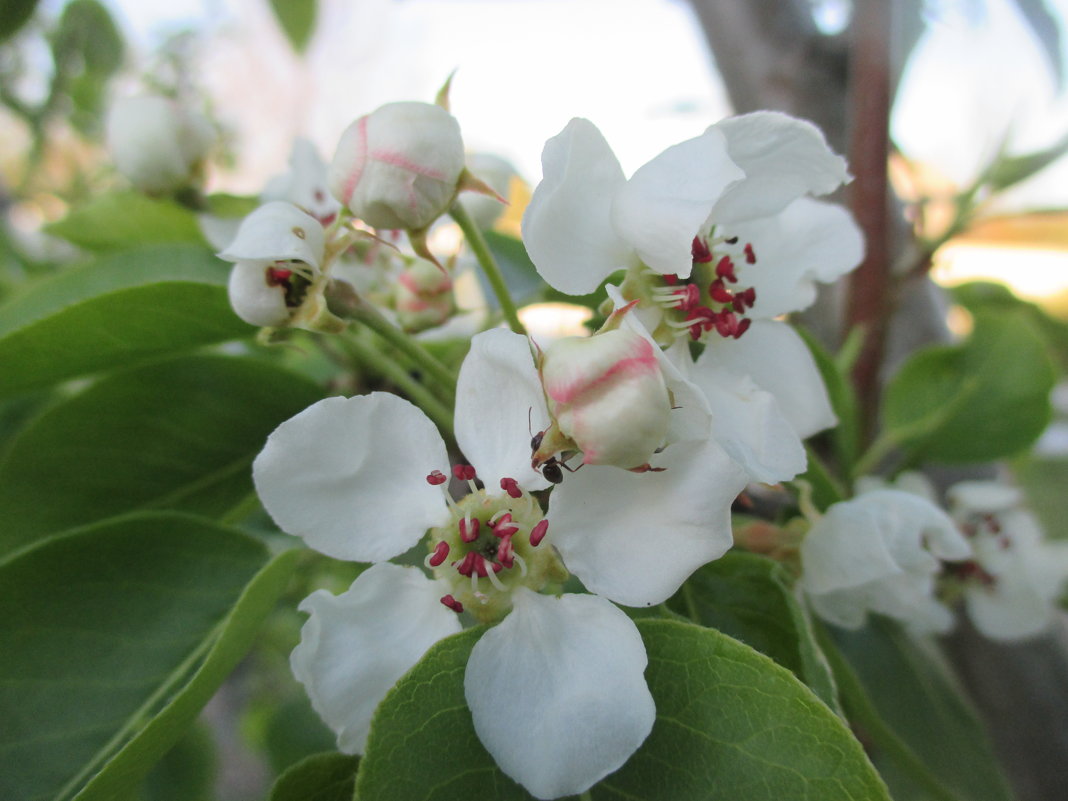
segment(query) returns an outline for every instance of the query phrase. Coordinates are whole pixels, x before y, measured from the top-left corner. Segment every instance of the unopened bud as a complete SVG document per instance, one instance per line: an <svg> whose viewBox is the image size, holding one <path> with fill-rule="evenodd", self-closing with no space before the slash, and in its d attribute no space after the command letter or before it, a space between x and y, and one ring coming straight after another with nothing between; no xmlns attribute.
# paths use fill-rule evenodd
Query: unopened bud
<svg viewBox="0 0 1068 801"><path fill-rule="evenodd" d="M184 187L192 183L201 161L212 145L213 134L210 124L206 118L179 105L176 101L155 94L118 99L110 108L106 126L107 147L118 170L139 189L148 193L167 193Z"/></svg>
<svg viewBox="0 0 1068 801"><path fill-rule="evenodd" d="M408 332L417 332L444 324L454 312L451 277L436 265L423 259L417 259L400 274L394 286L394 307L401 327Z"/></svg>
<svg viewBox="0 0 1068 801"><path fill-rule="evenodd" d="M399 102L385 105L354 122L342 135L328 175L331 192L356 216L375 228L421 230L443 214L453 201L464 166L463 143L457 121L440 106L417 102Z"/></svg>
<svg viewBox="0 0 1068 801"><path fill-rule="evenodd" d="M613 465L629 469L646 464L667 437L671 404L654 345L639 334L626 329L616 329L585 338L566 338L553 343L543 355L541 373L551 412L561 432L572 439L583 454L584 463Z"/></svg>

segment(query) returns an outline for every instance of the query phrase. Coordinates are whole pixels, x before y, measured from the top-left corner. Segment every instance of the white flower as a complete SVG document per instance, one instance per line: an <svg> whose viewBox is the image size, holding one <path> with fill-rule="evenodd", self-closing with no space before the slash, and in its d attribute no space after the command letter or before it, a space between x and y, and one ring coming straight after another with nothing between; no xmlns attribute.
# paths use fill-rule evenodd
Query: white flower
<svg viewBox="0 0 1068 801"><path fill-rule="evenodd" d="M353 214L375 228L421 230L447 211L456 194L464 164L463 144L458 123L446 110L436 105L417 102L389 103L355 121L342 135L328 174L331 191Z"/></svg>
<svg viewBox="0 0 1068 801"><path fill-rule="evenodd" d="M757 482L788 480L806 468L802 439L836 423L817 365L798 335L773 317L811 305L817 281L831 281L858 264L864 250L859 230L846 210L804 196L829 192L848 179L843 160L831 152L816 127L782 114L763 112L725 120L696 138L667 149L626 180L606 141L591 123L577 118L545 146L542 178L523 221L526 246L541 275L558 290L577 294L591 291L616 270L627 270L622 284L612 296L618 306L638 299L640 316L657 341L667 345L679 338L708 336L706 349L695 365L682 348L674 349L677 366L705 394L712 419L712 434Z"/></svg>
<svg viewBox="0 0 1068 801"><path fill-rule="evenodd" d="M968 558L972 550L951 519L942 510L917 495L883 488L831 506L823 517L814 523L799 547L803 570L801 584L817 614L835 625L855 630L864 624L869 611L895 618L917 633L942 632L953 626L950 610L934 597L935 578L941 571L940 559L955 561Z"/></svg>
<svg viewBox="0 0 1068 801"><path fill-rule="evenodd" d="M210 124L206 118L179 105L176 101L157 95L142 95L116 100L109 110L106 125L106 138L108 150L118 170L140 190L151 193L163 193L182 188L191 182L199 164L212 144L213 134Z"/></svg>
<svg viewBox="0 0 1068 801"><path fill-rule="evenodd" d="M970 618L980 632L991 639L1010 641L1036 636L1048 629L1055 617L1058 602L1068 583L1068 544L1046 542L1037 520L1022 505L1022 496L1018 489L993 481L960 482L949 489L947 495L953 514L974 548L974 560L951 566L952 574L962 582L966 607Z"/></svg>
<svg viewBox="0 0 1068 801"><path fill-rule="evenodd" d="M323 229L319 221L290 204L280 201L273 201L258 208L243 220L233 241L218 257L234 263L228 287L231 305L240 318L253 325L268 327L286 325L302 305L309 285L319 273L324 255L325 239Z"/></svg>
<svg viewBox="0 0 1068 801"><path fill-rule="evenodd" d="M269 179L261 195L263 201L285 201L293 204L317 219L325 226L332 222L340 209L340 203L329 192L326 166L314 144L305 138L296 138L293 143L289 161L289 171Z"/></svg>
<svg viewBox="0 0 1068 801"><path fill-rule="evenodd" d="M546 518L529 491L547 488L548 482L531 467L527 425L547 425L548 417L527 339L499 329L476 336L462 369L457 390L456 438L486 487L476 488L474 468L458 465L453 474L470 482L472 493L455 502L442 493L447 454L435 427L408 402L384 393L319 402L276 429L253 466L257 489L268 511L283 528L329 556L377 562L341 597L316 592L303 606L311 615L292 659L295 672L347 752L362 751L374 708L389 687L435 640L460 628L452 611L465 608L481 620L498 623L479 639L466 668L465 693L479 737L504 771L541 799L579 793L624 763L650 732L655 712L643 675L647 657L635 626L611 601L644 606L665 601L696 567L722 554L730 545L729 506L745 479L713 445L674 449L660 473L639 476L608 467L586 466L555 488ZM429 528L427 565L435 577L384 562L419 543ZM595 595L545 596L565 576L556 553Z"/></svg>

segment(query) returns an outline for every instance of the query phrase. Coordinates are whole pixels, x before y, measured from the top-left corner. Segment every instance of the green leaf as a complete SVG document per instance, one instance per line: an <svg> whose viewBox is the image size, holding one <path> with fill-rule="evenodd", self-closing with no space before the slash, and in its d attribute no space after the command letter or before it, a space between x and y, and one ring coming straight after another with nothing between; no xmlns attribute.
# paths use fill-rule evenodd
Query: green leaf
<svg viewBox="0 0 1068 801"><path fill-rule="evenodd" d="M842 471L846 474L850 474L859 454L860 432L860 418L859 407L855 392L847 370L842 368L825 348L806 330L800 327L795 327L812 354L824 384L827 389L832 408L838 420L838 425L829 433Z"/></svg>
<svg viewBox="0 0 1068 801"><path fill-rule="evenodd" d="M151 244L191 243L202 244L204 239L200 232L195 215L190 211L168 199L157 199L132 191L123 190L96 196L85 205L74 209L64 218L46 227L47 232L88 250L101 252Z"/></svg>
<svg viewBox="0 0 1068 801"><path fill-rule="evenodd" d="M209 801L214 798L213 785L217 771L217 762L214 743L211 732L203 723L198 721L152 769L137 792L131 797L132 801Z"/></svg>
<svg viewBox="0 0 1068 801"><path fill-rule="evenodd" d="M892 379L885 393L884 414L885 435L906 448L913 456L931 461L951 463L985 461L1009 456L1031 445L1044 429L1052 416L1049 397L1056 375L1043 340L1026 314L1016 310L993 314L976 314L972 336L961 345L928 347L914 354Z"/></svg>
<svg viewBox="0 0 1068 801"><path fill-rule="evenodd" d="M707 627L716 629L756 649L791 671L831 708L838 711L836 687L827 662L815 640L811 622L791 590L791 580L785 569L777 562L755 554L733 551L701 568L690 577L677 595L668 602L670 608Z"/></svg>
<svg viewBox="0 0 1068 801"><path fill-rule="evenodd" d="M185 514L158 513L132 515L53 537L0 563L0 653L0 720L0 797L16 799L116 799L132 793L154 764L175 745L207 701L250 646L260 624L286 586L299 551L286 552L268 564L266 548L246 535Z"/></svg>
<svg viewBox="0 0 1068 801"><path fill-rule="evenodd" d="M978 716L933 648L906 636L894 623L883 618L873 618L865 628L856 632L834 631L835 640L859 677L868 696L883 720L942 783L966 801L1010 801L1013 797ZM916 781L876 748L874 759L891 788L895 801L925 801L930 798ZM849 708L849 700L843 694L843 701Z"/></svg>
<svg viewBox="0 0 1068 801"><path fill-rule="evenodd" d="M0 0L0 43L9 38L19 30L31 18L39 0Z"/></svg>
<svg viewBox="0 0 1068 801"><path fill-rule="evenodd" d="M499 268L511 295L518 305L529 302L543 289L544 284L528 254L522 240L494 231L490 230L482 232L487 244ZM480 270L479 277L488 302L493 308L497 308L497 302L487 281Z"/></svg>
<svg viewBox="0 0 1068 801"><path fill-rule="evenodd" d="M273 428L319 399L322 393L313 382L264 361L217 356L191 356L112 374L51 408L20 432L0 463L0 554L9 552L48 534L133 510L153 508L179 509L218 518L253 491L249 467Z"/></svg>
<svg viewBox="0 0 1068 801"><path fill-rule="evenodd" d="M60 381L119 366L129 366L187 350L252 334L255 329L240 320L230 309L225 287L230 267L199 247L173 245L126 250L36 284L0 308L0 397L8 397Z"/></svg>
<svg viewBox="0 0 1068 801"><path fill-rule="evenodd" d="M53 36L53 51L57 64L68 66L78 73L93 73L97 76L106 77L122 67L124 43L120 33L107 9L97 0L71 0L64 9Z"/></svg>
<svg viewBox="0 0 1068 801"><path fill-rule="evenodd" d="M636 621L650 655L646 676L657 705L657 719L648 740L620 770L592 788L589 795L595 800L662 801L756 801L789 799L889 801L884 786L844 724L788 671L745 645L715 631L676 621L645 619ZM532 797L500 772L475 735L464 697L463 678L467 658L482 629L472 629L440 642L391 690L378 709L357 780L357 797L369 801L439 801L470 797L512 801Z"/></svg>
<svg viewBox="0 0 1068 801"><path fill-rule="evenodd" d="M317 10L317 0L270 0L270 4L279 23L293 47L299 53L303 53L307 46L315 29Z"/></svg>
<svg viewBox="0 0 1068 801"><path fill-rule="evenodd" d="M356 772L359 762L359 757L330 752L311 755L290 768L275 782L268 801L352 801Z"/></svg>

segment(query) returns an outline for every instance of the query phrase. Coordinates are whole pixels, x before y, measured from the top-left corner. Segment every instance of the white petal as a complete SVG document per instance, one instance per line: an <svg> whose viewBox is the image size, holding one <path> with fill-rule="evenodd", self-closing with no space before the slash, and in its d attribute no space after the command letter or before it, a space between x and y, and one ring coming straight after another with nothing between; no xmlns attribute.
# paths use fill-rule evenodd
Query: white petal
<svg viewBox="0 0 1068 801"><path fill-rule="evenodd" d="M253 476L260 500L282 530L304 539L314 549L335 558L359 561L380 561L396 556L416 544L427 528L440 524L447 511L440 487L428 485L426 475L448 467L448 456L437 429L416 406L390 393L378 392L346 399L337 397L322 400L277 427L253 464Z"/></svg>
<svg viewBox="0 0 1068 801"><path fill-rule="evenodd" d="M745 180L730 187L715 208L715 221L730 223L776 213L792 201L806 194L820 195L827 194L849 180L845 159L831 152L821 131L810 123L778 112L762 111L726 119L711 127L726 136L729 156L745 172Z"/></svg>
<svg viewBox="0 0 1068 801"><path fill-rule="evenodd" d="M802 197L776 215L733 225L727 230L742 241L753 245L757 263L743 265L740 281L756 290L756 302L750 314L764 318L770 318L809 307L816 298L817 282L829 283L856 267L862 260L864 252L863 235L848 210L840 206Z"/></svg>
<svg viewBox="0 0 1068 801"><path fill-rule="evenodd" d="M785 323L767 320L754 320L748 331L738 340L712 336L698 362L699 366L710 361L737 374L748 375L760 388L769 392L775 397L779 408L802 440L837 423L824 383L811 352L794 329Z"/></svg>
<svg viewBox="0 0 1068 801"><path fill-rule="evenodd" d="M899 564L907 567L915 563L919 543L936 556L947 561L957 561L969 558L972 554L972 548L953 521L943 510L927 499L909 492L893 489L884 489L866 493L857 500L875 513L885 525L891 527L888 542Z"/></svg>
<svg viewBox="0 0 1068 801"><path fill-rule="evenodd" d="M461 367L458 380L455 423L457 443L491 493L498 492L500 478L513 477L527 490L541 490L550 485L531 465L531 434L549 427L549 419L544 397L527 338L503 329L494 329L477 335L471 341L471 348Z"/></svg>
<svg viewBox="0 0 1068 801"><path fill-rule="evenodd" d="M953 510L968 513L999 513L1019 506L1023 501L1023 495L1019 489L1000 481L965 481L954 484L946 492L947 500Z"/></svg>
<svg viewBox="0 0 1068 801"><path fill-rule="evenodd" d="M306 138L299 137L294 140L289 160L290 169L287 173L275 176L268 181L261 195L264 200L278 200L287 201L300 207L319 220L327 220L337 214L342 204L330 193L327 181L328 168L314 144Z"/></svg>
<svg viewBox="0 0 1068 801"><path fill-rule="evenodd" d="M813 524L801 544L800 552L803 569L802 581L807 592L816 595L823 595L840 590L854 588L904 572L888 550L878 519L868 507L855 500L832 505L822 518Z"/></svg>
<svg viewBox="0 0 1068 801"><path fill-rule="evenodd" d="M290 318L290 311L285 302L285 287L279 284L273 285L268 284L266 271L270 263L261 261L240 261L233 265L228 284L228 295L232 308L241 319L255 326L270 327L283 325Z"/></svg>
<svg viewBox="0 0 1068 801"><path fill-rule="evenodd" d="M523 217L522 232L527 251L541 276L553 287L568 294L583 294L591 292L614 271L629 266L634 259L626 245L612 227L609 213L612 197L625 182L621 167L599 130L588 120L577 118L570 121L562 132L546 142L542 155L543 178L536 188Z"/></svg>
<svg viewBox="0 0 1068 801"><path fill-rule="evenodd" d="M703 353L694 368L693 380L703 393L711 409L712 436L755 482L772 483L791 479L805 470L807 462L805 452L799 436L780 408L775 396L757 386L749 376L722 367L713 359L706 359Z"/></svg>
<svg viewBox="0 0 1068 801"><path fill-rule="evenodd" d="M612 219L615 228L637 252L643 262L658 273L688 276L692 267L692 240L706 223L713 208L731 183L744 177L743 173L727 155L726 139L717 131L711 129L700 136L671 147L640 168L617 194L612 205Z"/></svg>
<svg viewBox="0 0 1068 801"><path fill-rule="evenodd" d="M218 254L220 258L230 261L253 260L284 261L288 260L301 261L318 269L322 261L325 244L324 232L320 222L288 202L272 201L261 206L247 216L240 225L235 238L226 249Z"/></svg>
<svg viewBox="0 0 1068 801"><path fill-rule="evenodd" d="M322 589L311 594L298 607L311 615L301 630L301 642L291 654L291 668L296 678L303 684L315 710L337 735L338 748L345 753L363 753L374 710L391 687L435 642L462 629L457 616L438 601L445 590L416 569L382 562L361 574L347 591L337 597Z"/></svg>
<svg viewBox="0 0 1068 801"><path fill-rule="evenodd" d="M486 632L472 650L465 676L465 692L477 734L503 771L540 799L553 799L580 793L622 765L650 734L655 718L655 705L643 676L647 661L644 644L632 620L606 600L590 595L541 596L523 588L515 593L513 611L502 623Z"/></svg>
<svg viewBox="0 0 1068 801"><path fill-rule="evenodd" d="M747 481L744 473L713 441L673 443L654 461L664 472L632 473L612 467L587 466L568 476L553 492L549 512L549 535L568 567L589 590L628 606L650 606L667 600L696 568L722 555L731 545L730 506Z"/></svg>

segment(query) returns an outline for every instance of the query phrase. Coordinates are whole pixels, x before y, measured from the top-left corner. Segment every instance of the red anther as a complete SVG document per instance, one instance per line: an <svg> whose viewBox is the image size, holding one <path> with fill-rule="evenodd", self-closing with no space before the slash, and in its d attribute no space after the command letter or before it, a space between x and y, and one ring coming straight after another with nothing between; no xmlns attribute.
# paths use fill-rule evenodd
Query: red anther
<svg viewBox="0 0 1068 801"><path fill-rule="evenodd" d="M496 555L497 562L505 567L510 568L514 565L514 549L511 536L507 536L502 539L498 547Z"/></svg>
<svg viewBox="0 0 1068 801"><path fill-rule="evenodd" d="M715 325L717 331L721 336L726 337L733 336L738 326L738 318L732 311L724 311L716 318Z"/></svg>
<svg viewBox="0 0 1068 801"><path fill-rule="evenodd" d="M748 308L752 308L755 303L756 295L755 288L751 287L738 294L738 295Z"/></svg>
<svg viewBox="0 0 1068 801"><path fill-rule="evenodd" d="M487 577L488 573L486 560L479 554L472 554L475 558L473 561L474 569L479 577Z"/></svg>
<svg viewBox="0 0 1068 801"><path fill-rule="evenodd" d="M700 301L700 292L696 285L692 284L688 284L680 287L673 294L682 300L677 304L677 308L683 311L689 311L696 307Z"/></svg>
<svg viewBox="0 0 1068 801"><path fill-rule="evenodd" d="M517 479L506 477L500 480L500 486L511 498L516 499L522 497L523 492L518 485Z"/></svg>
<svg viewBox="0 0 1068 801"><path fill-rule="evenodd" d="M673 274L664 274L662 277L666 284L671 286L676 285L679 279L677 275Z"/></svg>
<svg viewBox="0 0 1068 801"><path fill-rule="evenodd" d="M462 604L454 598L451 594L447 594L440 599L441 603L448 608L457 613L462 613L464 608Z"/></svg>
<svg viewBox="0 0 1068 801"><path fill-rule="evenodd" d="M289 280L293 273L292 270L283 268L269 267L266 272L266 278L268 286L278 286L283 285Z"/></svg>
<svg viewBox="0 0 1068 801"><path fill-rule="evenodd" d="M478 538L479 534L480 522L478 518L462 518L459 522L459 531L461 540L466 543L474 542Z"/></svg>
<svg viewBox="0 0 1068 801"><path fill-rule="evenodd" d="M435 486L443 484L447 481L447 477L439 470L435 470L426 476L426 479L429 484Z"/></svg>
<svg viewBox="0 0 1068 801"><path fill-rule="evenodd" d="M428 562L433 568L439 566L447 559L450 549L449 543L442 541L438 543L428 561Z"/></svg>
<svg viewBox="0 0 1068 801"><path fill-rule="evenodd" d="M468 552L456 568L459 574L470 577L476 568L475 559L479 556L474 552Z"/></svg>
<svg viewBox="0 0 1068 801"><path fill-rule="evenodd" d="M692 243L691 250L694 263L707 263L712 261L713 255L705 241L699 237L695 236Z"/></svg>
<svg viewBox="0 0 1068 801"><path fill-rule="evenodd" d="M453 474L457 479L464 480L472 480L476 478L476 472L474 467L470 465L465 465L459 464L453 466L452 470Z"/></svg>
<svg viewBox="0 0 1068 801"><path fill-rule="evenodd" d="M709 288L709 293L712 299L719 303L730 303L736 299L733 293L725 287L722 279L718 278L712 282Z"/></svg>
<svg viewBox="0 0 1068 801"><path fill-rule="evenodd" d="M548 526L548 520L543 519L534 526L530 534L529 540L531 547L537 547L544 538L547 532Z"/></svg>
<svg viewBox="0 0 1068 801"><path fill-rule="evenodd" d="M751 319L747 318L742 318L739 322L735 332L732 336L736 339L741 337L749 328L751 325Z"/></svg>
<svg viewBox="0 0 1068 801"><path fill-rule="evenodd" d="M732 283L736 283L738 280L734 272L734 264L729 256L723 256L716 265L716 274L718 278L723 278Z"/></svg>
<svg viewBox="0 0 1068 801"><path fill-rule="evenodd" d="M747 264L752 264L756 263L756 256L751 243L747 243L744 247L744 253Z"/></svg>
<svg viewBox="0 0 1068 801"><path fill-rule="evenodd" d="M983 520L991 532L995 534L1001 533L1001 526L999 520L995 515L987 513L983 515Z"/></svg>
<svg viewBox="0 0 1068 801"><path fill-rule="evenodd" d="M493 532L496 537L503 538L514 534L519 528L513 521L511 513L504 513L493 526Z"/></svg>
<svg viewBox="0 0 1068 801"><path fill-rule="evenodd" d="M746 308L743 298L737 296L732 299L731 305L734 311L742 315L745 312Z"/></svg>

